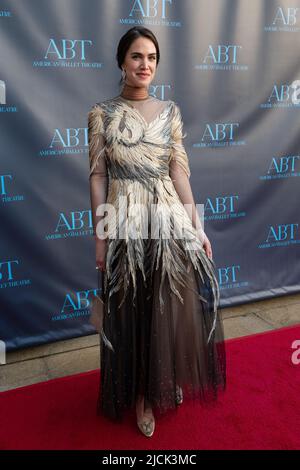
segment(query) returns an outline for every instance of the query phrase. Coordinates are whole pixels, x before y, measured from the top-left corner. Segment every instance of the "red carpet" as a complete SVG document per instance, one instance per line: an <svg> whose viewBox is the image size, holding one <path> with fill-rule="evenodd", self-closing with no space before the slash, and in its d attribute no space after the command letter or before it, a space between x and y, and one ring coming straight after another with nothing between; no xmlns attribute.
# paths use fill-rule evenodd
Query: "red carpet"
<svg viewBox="0 0 300 470"><path fill-rule="evenodd" d="M95 405L98 388L99 370L57 379L0 393L0 449L7 449L179 449L300 449L300 364L293 364L291 358L293 353L292 344L295 340L300 340L300 325L226 341L228 368L228 382L227 389L215 406L206 408L190 403L184 402L176 413L172 413L159 419L153 438L145 438L136 427L134 414L129 414L123 424L116 424L95 414Z"/></svg>

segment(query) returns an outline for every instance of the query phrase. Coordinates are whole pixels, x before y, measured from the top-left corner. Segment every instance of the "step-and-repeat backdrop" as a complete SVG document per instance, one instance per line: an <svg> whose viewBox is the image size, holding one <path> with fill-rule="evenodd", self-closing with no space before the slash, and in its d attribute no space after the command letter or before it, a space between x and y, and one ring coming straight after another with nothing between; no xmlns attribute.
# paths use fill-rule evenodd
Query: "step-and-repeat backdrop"
<svg viewBox="0 0 300 470"><path fill-rule="evenodd" d="M239 0L28 0L0 0L0 218L1 236L0 259L0 342L9 350L95 333L88 320L90 300L97 287L94 244L90 211L87 114L94 103L116 96L120 91L119 80L121 76L115 57L119 38L133 25L141 24L151 29L157 37L161 48L161 59L150 93L162 100L172 99L180 106L187 135L184 142L189 156L192 175L190 179L196 203L204 205L204 227L212 244L221 292L221 307L300 291L300 206L300 125L299 112L300 90L300 0Z"/></svg>

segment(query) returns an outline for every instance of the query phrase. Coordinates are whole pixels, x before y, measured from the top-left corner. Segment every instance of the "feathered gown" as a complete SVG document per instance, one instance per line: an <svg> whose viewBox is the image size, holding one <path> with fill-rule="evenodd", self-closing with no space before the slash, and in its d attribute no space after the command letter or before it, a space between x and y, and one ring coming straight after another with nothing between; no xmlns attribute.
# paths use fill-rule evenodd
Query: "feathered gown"
<svg viewBox="0 0 300 470"><path fill-rule="evenodd" d="M173 100L163 101L150 96L144 100L128 100L120 96L95 104L88 113L88 124L91 204L94 235L103 233L105 215L107 241L106 270L102 273L102 301L97 304L102 316L100 378L97 412L113 419L121 419L125 410L133 408L138 394L143 394L157 411L163 412L177 408L176 385L181 385L185 400L196 398L202 403L216 399L220 389L224 390L226 382L226 362L223 327L218 308L220 295L213 261L207 257L196 229L182 202L190 190L189 180L190 172L188 157L183 144L183 124L179 106ZM96 213L98 206L106 202L114 211Z"/></svg>

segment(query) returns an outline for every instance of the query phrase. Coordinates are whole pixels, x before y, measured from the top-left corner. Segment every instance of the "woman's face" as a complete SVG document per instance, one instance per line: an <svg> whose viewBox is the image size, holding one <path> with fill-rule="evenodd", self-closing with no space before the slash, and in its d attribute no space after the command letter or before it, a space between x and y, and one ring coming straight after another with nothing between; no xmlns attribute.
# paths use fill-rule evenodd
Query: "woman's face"
<svg viewBox="0 0 300 470"><path fill-rule="evenodd" d="M126 83L132 86L143 87L148 87L153 79L156 71L156 67L157 57L155 45L150 39L143 37L138 37L131 45L126 54L124 62L122 66L126 72Z"/></svg>

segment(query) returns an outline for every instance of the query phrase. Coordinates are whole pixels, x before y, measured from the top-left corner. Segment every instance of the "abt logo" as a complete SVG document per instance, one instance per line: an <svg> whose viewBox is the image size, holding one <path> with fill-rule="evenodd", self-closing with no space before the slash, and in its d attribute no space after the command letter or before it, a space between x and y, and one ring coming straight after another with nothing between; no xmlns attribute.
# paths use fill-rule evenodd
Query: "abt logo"
<svg viewBox="0 0 300 470"><path fill-rule="evenodd" d="M278 7L277 11L275 12L275 16L272 24L275 25L295 25L297 22L297 16L299 8L289 7L285 9L281 7Z"/></svg>
<svg viewBox="0 0 300 470"><path fill-rule="evenodd" d="M290 85L286 84L274 85L270 94L268 98L268 102L283 103L291 102L297 106L300 102L299 96L300 96L300 80L294 80Z"/></svg>
<svg viewBox="0 0 300 470"><path fill-rule="evenodd" d="M213 125L207 124L206 126L202 137L202 141L207 139L213 141L218 141L233 140L234 138L235 130L237 130L239 126L239 123L217 123Z"/></svg>
<svg viewBox="0 0 300 470"><path fill-rule="evenodd" d="M279 157L280 158L273 157L270 165L268 171L268 173L274 173L281 174L279 173L295 172L295 165L298 160L300 160L300 155L295 155L297 156Z"/></svg>
<svg viewBox="0 0 300 470"><path fill-rule="evenodd" d="M2 365L6 364L6 345L4 341L0 340L0 365Z"/></svg>
<svg viewBox="0 0 300 470"><path fill-rule="evenodd" d="M300 363L300 340L296 340L292 343L291 348L294 349L295 349L291 357L291 360L294 365L299 365Z"/></svg>
<svg viewBox="0 0 300 470"><path fill-rule="evenodd" d="M166 19L167 9L167 5L168 7L172 4L172 0L134 0L131 10L129 14L130 17L135 16L135 14L140 15L143 17L154 18L158 18L160 14L160 19Z"/></svg>
<svg viewBox="0 0 300 470"><path fill-rule="evenodd" d="M54 58L54 60L63 60L74 59L76 56L80 60L84 61L86 58L86 50L87 46L92 47L92 40L80 40L62 39L56 42L52 37L49 42L47 50L44 58L47 59Z"/></svg>
<svg viewBox="0 0 300 470"><path fill-rule="evenodd" d="M294 240L296 235L297 235L297 231L299 224L297 223L293 223L289 224L282 224L274 226L270 226L269 232L266 240L267 242L275 240L275 241L290 240Z"/></svg>
<svg viewBox="0 0 300 470"><path fill-rule="evenodd" d="M54 130L54 134L52 140L50 144L50 148L57 146L55 145L61 146L65 148L77 147L80 143L80 138L82 134L84 139L84 143L87 147L88 143L88 135L87 128L65 128L64 130L56 129Z"/></svg>
<svg viewBox="0 0 300 470"><path fill-rule="evenodd" d="M237 63L237 57L238 51L242 50L242 46L238 45L226 45L220 44L216 46L209 45L208 49L204 58L203 63L211 62L215 64L222 64L226 63L235 64Z"/></svg>

